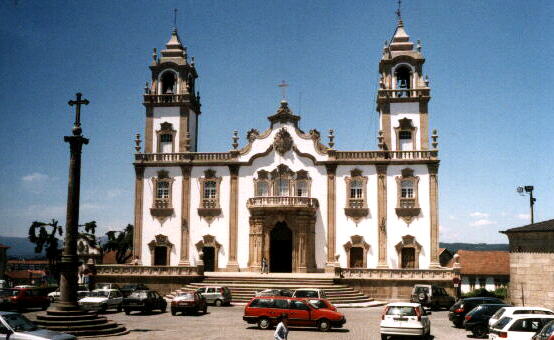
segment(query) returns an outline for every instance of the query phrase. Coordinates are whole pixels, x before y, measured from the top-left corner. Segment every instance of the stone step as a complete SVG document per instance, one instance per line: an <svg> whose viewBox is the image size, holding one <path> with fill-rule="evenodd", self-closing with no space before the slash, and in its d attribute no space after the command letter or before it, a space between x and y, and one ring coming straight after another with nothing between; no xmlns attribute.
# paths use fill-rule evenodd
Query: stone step
<svg viewBox="0 0 554 340"><path fill-rule="evenodd" d="M108 321L106 317L102 316L94 319L88 319L68 321L69 320L44 320L39 317L41 316L37 316L37 323L44 321L44 323L50 326L69 326L67 325L77 326L84 325L82 326L91 325L96 325L105 323Z"/></svg>

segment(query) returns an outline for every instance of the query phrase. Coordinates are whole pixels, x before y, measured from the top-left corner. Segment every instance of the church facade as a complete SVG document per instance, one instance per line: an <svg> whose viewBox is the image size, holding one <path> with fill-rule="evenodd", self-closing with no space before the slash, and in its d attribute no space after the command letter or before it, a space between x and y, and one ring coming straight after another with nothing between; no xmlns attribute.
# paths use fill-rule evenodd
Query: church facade
<svg viewBox="0 0 554 340"><path fill-rule="evenodd" d="M331 129L325 138L315 129L304 131L300 123L301 117L293 113L285 99L281 101L276 111L268 116L268 128L248 130L245 146L240 147L238 134L234 131L232 149L225 152L198 152L198 122L201 116L200 97L195 91L196 69L175 29L159 57L155 49L151 65L152 81L145 86L144 101L146 119L143 148L138 135L134 166L136 174L134 253L135 259L145 266L195 266L203 262L205 271L260 271L263 257L268 262L270 272L317 272L334 271L337 266L345 268L406 268L423 269L439 267L438 250L438 147L436 132L430 136L428 113L430 90L428 81L423 75L424 58L420 46L412 43L400 19L394 37L384 46L379 68L381 77L376 101L380 125L376 150L348 151L334 149L334 133Z"/></svg>

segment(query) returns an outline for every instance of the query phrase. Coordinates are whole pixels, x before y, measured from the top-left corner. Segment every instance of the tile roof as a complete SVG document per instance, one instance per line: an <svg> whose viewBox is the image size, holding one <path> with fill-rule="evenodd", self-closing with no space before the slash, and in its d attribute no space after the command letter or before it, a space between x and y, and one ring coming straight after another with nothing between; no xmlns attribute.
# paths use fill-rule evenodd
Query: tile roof
<svg viewBox="0 0 554 340"><path fill-rule="evenodd" d="M1 244L0 243L0 248L9 248L11 247Z"/></svg>
<svg viewBox="0 0 554 340"><path fill-rule="evenodd" d="M28 271L30 270L22 270L18 271L7 271L5 274L8 278L13 279L30 279L28 278L34 279L41 278L46 275L44 271L36 270Z"/></svg>
<svg viewBox="0 0 554 340"><path fill-rule="evenodd" d="M509 251L482 251L460 250L456 253L459 255L459 260L461 267L461 275L510 275L509 256Z"/></svg>
<svg viewBox="0 0 554 340"><path fill-rule="evenodd" d="M505 231L501 231L501 233L505 233L526 232L554 232L554 219L550 219L552 220L548 220L520 227L512 228Z"/></svg>

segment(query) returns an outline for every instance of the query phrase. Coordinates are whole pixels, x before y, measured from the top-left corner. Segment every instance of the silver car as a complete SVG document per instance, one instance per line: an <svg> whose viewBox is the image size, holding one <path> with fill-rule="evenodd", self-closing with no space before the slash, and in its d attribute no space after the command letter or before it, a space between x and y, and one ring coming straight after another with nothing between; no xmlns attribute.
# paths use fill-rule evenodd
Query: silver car
<svg viewBox="0 0 554 340"><path fill-rule="evenodd" d="M15 312L0 312L0 339L5 340L3 339L17 340L44 340L48 339L53 340L69 340L78 339L72 335L49 330L39 328L32 322L24 316Z"/></svg>
<svg viewBox="0 0 554 340"><path fill-rule="evenodd" d="M205 287L197 289L197 292L206 298L207 303L211 304L212 303L218 307L224 305L230 305L232 298L231 292L228 287L216 286L212 286L210 287Z"/></svg>

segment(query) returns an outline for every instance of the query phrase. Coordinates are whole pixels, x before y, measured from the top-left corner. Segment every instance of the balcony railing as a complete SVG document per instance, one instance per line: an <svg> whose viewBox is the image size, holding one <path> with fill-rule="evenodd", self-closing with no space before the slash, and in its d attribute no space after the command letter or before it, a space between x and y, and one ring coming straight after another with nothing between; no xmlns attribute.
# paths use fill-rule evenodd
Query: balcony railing
<svg viewBox="0 0 554 340"><path fill-rule="evenodd" d="M416 208L416 202L414 198L400 198L400 208Z"/></svg>
<svg viewBox="0 0 554 340"><path fill-rule="evenodd" d="M384 98L414 98L422 96L430 96L430 91L429 87L424 89L379 89L378 94L379 99Z"/></svg>
<svg viewBox="0 0 554 340"><path fill-rule="evenodd" d="M337 268L335 270L335 276L346 279L367 279L390 280L440 280L451 281L458 274L455 269L449 268L427 269L383 269L361 268Z"/></svg>
<svg viewBox="0 0 554 340"><path fill-rule="evenodd" d="M158 95L148 94L144 94L144 104L173 104L182 103L190 100L191 96L188 94L164 94Z"/></svg>
<svg viewBox="0 0 554 340"><path fill-rule="evenodd" d="M272 208L299 209L297 208L306 209L314 209L318 208L318 201L316 198L302 197L274 196L263 196L257 197L249 198L247 202L247 207L250 209L263 209Z"/></svg>
<svg viewBox="0 0 554 340"><path fill-rule="evenodd" d="M219 208L219 203L217 199L202 199L201 203L201 207L203 208L210 209L215 209Z"/></svg>
<svg viewBox="0 0 554 340"><path fill-rule="evenodd" d="M118 265L96 265L97 275L102 276L193 276L200 275L197 267L187 266L147 266L137 265L122 264Z"/></svg>
<svg viewBox="0 0 554 340"><path fill-rule="evenodd" d="M139 162L168 162L191 161L223 161L231 159L231 154L227 152L201 153L192 152L190 153L139 153L135 154L135 160Z"/></svg>
<svg viewBox="0 0 554 340"><path fill-rule="evenodd" d="M336 160L432 160L438 157L438 150L425 150L403 151L387 151L379 150L377 151L334 151L332 154Z"/></svg>
<svg viewBox="0 0 554 340"><path fill-rule="evenodd" d="M348 202L348 207L351 208L359 209L360 208L364 208L364 200L362 199L349 199Z"/></svg>

